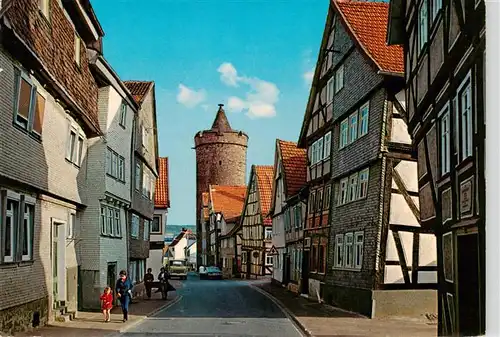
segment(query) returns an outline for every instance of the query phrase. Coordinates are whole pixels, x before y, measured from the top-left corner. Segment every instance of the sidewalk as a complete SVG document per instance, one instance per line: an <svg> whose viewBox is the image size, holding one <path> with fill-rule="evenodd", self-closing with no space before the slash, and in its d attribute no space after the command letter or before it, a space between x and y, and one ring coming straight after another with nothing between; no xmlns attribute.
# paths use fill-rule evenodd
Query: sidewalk
<svg viewBox="0 0 500 337"><path fill-rule="evenodd" d="M34 336L49 337L103 337L119 333L122 330L139 323L145 318L154 314L165 307L173 304L179 299L176 292L169 292L167 300L161 300L161 293L155 293L153 289L151 299L147 299L147 296L135 298L129 308L129 320L125 323L122 322L123 315L119 306L112 309L111 316L111 322L104 323L102 313L90 312L78 312L74 320L67 322L53 322L48 326L43 327L30 332L16 333L14 337L30 337ZM180 289L182 285L181 281L171 280L170 282L175 288Z"/></svg>
<svg viewBox="0 0 500 337"><path fill-rule="evenodd" d="M370 319L363 316L326 305L317 303L292 293L281 287L267 283L263 284L255 284L254 287L261 289L274 297L308 336L373 336L396 337L406 336L419 337L426 337L437 336L437 324L429 322L416 321L409 319Z"/></svg>

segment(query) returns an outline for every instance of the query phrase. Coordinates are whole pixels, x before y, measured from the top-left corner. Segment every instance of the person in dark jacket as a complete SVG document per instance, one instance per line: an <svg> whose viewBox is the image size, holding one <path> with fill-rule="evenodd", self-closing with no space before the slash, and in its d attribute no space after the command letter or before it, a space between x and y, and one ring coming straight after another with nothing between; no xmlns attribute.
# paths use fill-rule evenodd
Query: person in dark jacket
<svg viewBox="0 0 500 337"><path fill-rule="evenodd" d="M170 278L168 270L162 267L160 270L160 275L159 273L158 278L161 284L162 298L162 299L166 300L168 295L168 291L175 291L176 289L169 283L168 279Z"/></svg>
<svg viewBox="0 0 500 337"><path fill-rule="evenodd" d="M131 298L131 291L133 287L132 283L127 276L127 272L124 270L120 271L120 276L116 283L116 287L115 287L117 295L120 301L123 315L123 322L126 322L128 319L128 308Z"/></svg>
<svg viewBox="0 0 500 337"><path fill-rule="evenodd" d="M144 279L147 295L150 300L151 297L151 284L154 280L154 277L152 273L152 269L148 267L147 272L144 277Z"/></svg>

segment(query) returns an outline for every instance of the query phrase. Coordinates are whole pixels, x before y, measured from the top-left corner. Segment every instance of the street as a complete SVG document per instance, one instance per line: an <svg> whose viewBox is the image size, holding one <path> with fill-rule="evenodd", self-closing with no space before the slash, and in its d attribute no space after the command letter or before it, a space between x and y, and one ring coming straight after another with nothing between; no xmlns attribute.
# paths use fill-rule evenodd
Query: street
<svg viewBox="0 0 500 337"><path fill-rule="evenodd" d="M124 336L182 336L191 337L206 336L243 336L296 337L303 336L299 331L280 309L268 298L254 289L245 281L215 280L199 280L197 276L193 274L188 277L182 288L178 290L179 301L171 306L146 319L127 330Z"/></svg>

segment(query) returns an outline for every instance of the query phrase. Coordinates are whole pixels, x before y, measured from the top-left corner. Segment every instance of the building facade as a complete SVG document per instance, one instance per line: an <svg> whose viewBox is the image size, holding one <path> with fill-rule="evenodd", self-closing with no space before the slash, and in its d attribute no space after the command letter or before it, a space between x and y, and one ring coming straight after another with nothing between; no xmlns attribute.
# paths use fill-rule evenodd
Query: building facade
<svg viewBox="0 0 500 337"><path fill-rule="evenodd" d="M88 140L100 135L97 103L98 89L90 70L86 52L91 49L100 50L103 32L90 6L83 9L80 4L55 2L49 7L44 5L46 1L4 1L0 6L0 126L0 141L3 145L0 149L0 182L0 248L0 327L0 331L10 333L42 325L53 320L54 316L76 311L78 306L78 262L76 251L80 241L79 221L86 204L80 187L85 184Z"/></svg>
<svg viewBox="0 0 500 337"><path fill-rule="evenodd" d="M417 1L391 1L388 43L404 45L405 54L405 73L407 106L410 132L414 147L418 154L418 185L420 196L422 226L434 230L437 240L439 274L438 301L440 335L483 335L485 331L485 188L484 168L485 116L485 2L480 0L472 1L442 1L421 0Z"/></svg>
<svg viewBox="0 0 500 337"><path fill-rule="evenodd" d="M131 205L131 180L127 170L131 161L130 147L132 143L133 125L134 117L137 112L138 106L133 97L104 58L95 52L91 52L91 68L98 87L98 98L99 124L104 136L88 140L87 163L87 178L83 190L87 206L80 220L81 226L80 243L78 247L78 255L80 267L80 284L82 300L79 306L83 309L100 309L99 295L106 286L113 286L120 270L127 269L127 226L128 210Z"/></svg>
<svg viewBox="0 0 500 337"><path fill-rule="evenodd" d="M256 278L264 276L271 276L273 272L272 238L272 220L269 215L271 202L272 187L274 176L274 166L266 166L252 165L249 182L247 189L246 198L242 213L242 240L241 244L242 254L241 262L242 266L242 272L246 278Z"/></svg>
<svg viewBox="0 0 500 337"><path fill-rule="evenodd" d="M244 132L233 130L229 123L223 108L223 104L219 104L219 108L214 121L210 130L199 131L194 137L196 156L196 213L197 217L196 221L198 237L197 244L198 259L197 265L207 265L202 260L203 253L207 248L203 249L203 242L206 242L207 238L202 236L203 233L202 228L203 223L201 210L202 208L202 194L209 191L209 184L228 186L240 186L245 185L246 169L246 160L248 137Z"/></svg>
<svg viewBox="0 0 500 337"><path fill-rule="evenodd" d="M132 204L129 210L128 229L128 253L129 273L133 282L140 282L143 278L146 268L146 261L149 256L150 227L154 217L154 190L158 173L158 144L156 118L156 103L154 82L146 81L126 81L125 84L139 105L139 111L135 116L131 152L131 186Z"/></svg>
<svg viewBox="0 0 500 337"><path fill-rule="evenodd" d="M156 184L154 198L155 202L153 219L150 230L149 256L146 262L147 268L152 268L154 276L160 272L160 268L164 265L163 260L163 249L165 245L165 239L168 211L170 207L169 182L169 173L168 157L158 157L158 179L156 180Z"/></svg>

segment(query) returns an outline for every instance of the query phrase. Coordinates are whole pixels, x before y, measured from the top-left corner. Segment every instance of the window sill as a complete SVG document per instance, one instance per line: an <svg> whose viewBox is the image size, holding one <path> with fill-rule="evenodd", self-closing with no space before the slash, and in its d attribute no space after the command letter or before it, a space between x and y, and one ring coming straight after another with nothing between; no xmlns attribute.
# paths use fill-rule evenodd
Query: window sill
<svg viewBox="0 0 500 337"><path fill-rule="evenodd" d="M121 179L114 176L108 173L106 173L106 176L120 183L124 184L127 183L123 180L121 180Z"/></svg>
<svg viewBox="0 0 500 337"><path fill-rule="evenodd" d="M12 268L23 267L32 266L34 262L34 259L32 258L29 260L22 261L4 262L0 262L0 269L8 269Z"/></svg>
<svg viewBox="0 0 500 337"><path fill-rule="evenodd" d="M73 166L77 169L80 169L80 166L74 162L67 158L65 158L65 161L69 164Z"/></svg>
<svg viewBox="0 0 500 337"><path fill-rule="evenodd" d="M357 136L355 140L346 144L343 146L341 147L339 144L339 151L343 150L347 148L351 145L358 142L358 140L362 139L363 138L369 134L368 130L365 134Z"/></svg>
<svg viewBox="0 0 500 337"><path fill-rule="evenodd" d="M111 234L105 234L101 233L100 236L103 237L113 239L123 239L123 236L119 235L121 236L109 235Z"/></svg>
<svg viewBox="0 0 500 337"><path fill-rule="evenodd" d="M355 268L343 267L332 267L332 270L337 271L344 271L355 272L359 272L363 269L359 268Z"/></svg>
<svg viewBox="0 0 500 337"><path fill-rule="evenodd" d="M120 122L119 125L122 129L126 130L126 126L124 125Z"/></svg>
<svg viewBox="0 0 500 337"><path fill-rule="evenodd" d="M365 197L358 198L354 200L350 201L345 202L347 203L337 204L336 207L341 207L347 205L352 204L359 201L367 199L367 196L363 196Z"/></svg>

